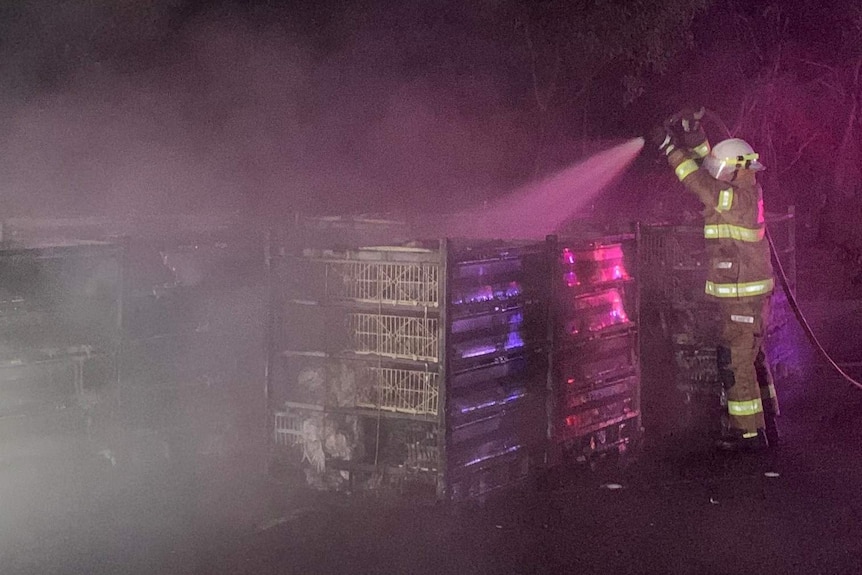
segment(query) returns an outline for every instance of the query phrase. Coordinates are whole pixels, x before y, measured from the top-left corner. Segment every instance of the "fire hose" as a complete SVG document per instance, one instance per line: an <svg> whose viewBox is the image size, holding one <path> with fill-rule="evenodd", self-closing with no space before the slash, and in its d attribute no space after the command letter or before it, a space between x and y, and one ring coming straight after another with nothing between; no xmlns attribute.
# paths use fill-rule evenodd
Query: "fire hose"
<svg viewBox="0 0 862 575"><path fill-rule="evenodd" d="M796 318L810 342L815 348L821 357L844 379L853 386L862 390L862 384L853 378L842 369L832 358L822 345L803 314L791 289L787 277L768 229L766 229L766 235L775 265L778 278L781 285L786 295L791 308Z"/></svg>

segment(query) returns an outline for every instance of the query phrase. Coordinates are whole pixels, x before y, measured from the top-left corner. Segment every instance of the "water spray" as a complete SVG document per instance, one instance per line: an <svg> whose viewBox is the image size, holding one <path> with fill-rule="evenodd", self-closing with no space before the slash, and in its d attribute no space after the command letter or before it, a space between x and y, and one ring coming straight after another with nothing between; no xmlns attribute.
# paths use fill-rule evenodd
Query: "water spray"
<svg viewBox="0 0 862 575"><path fill-rule="evenodd" d="M432 236L485 239L543 239L556 231L613 182L636 158L644 147L645 139L638 137L596 154L539 181L525 185L502 198L477 208L445 216L445 220L435 224ZM419 222L420 228L426 222Z"/></svg>

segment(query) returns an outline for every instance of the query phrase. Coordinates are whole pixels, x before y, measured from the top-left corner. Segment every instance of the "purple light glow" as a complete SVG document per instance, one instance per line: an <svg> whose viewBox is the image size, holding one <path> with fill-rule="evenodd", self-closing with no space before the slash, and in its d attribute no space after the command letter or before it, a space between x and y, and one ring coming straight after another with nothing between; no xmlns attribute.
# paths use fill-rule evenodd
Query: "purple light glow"
<svg viewBox="0 0 862 575"><path fill-rule="evenodd" d="M509 447L494 453L488 454L471 460L465 464L465 467L469 467L489 460L498 457L511 453L521 449L522 445L519 444L514 446Z"/></svg>
<svg viewBox="0 0 862 575"><path fill-rule="evenodd" d="M519 332L510 332L506 342L503 348L508 351L510 350L524 347L524 342Z"/></svg>
<svg viewBox="0 0 862 575"><path fill-rule="evenodd" d="M526 396L526 392L521 391L513 393L501 400L493 400L470 406L459 409L460 413L465 414L496 406L502 406L518 400Z"/></svg>
<svg viewBox="0 0 862 575"><path fill-rule="evenodd" d="M496 352L498 347L489 345L480 346L474 347L462 352L461 357L462 359L466 359L478 357Z"/></svg>

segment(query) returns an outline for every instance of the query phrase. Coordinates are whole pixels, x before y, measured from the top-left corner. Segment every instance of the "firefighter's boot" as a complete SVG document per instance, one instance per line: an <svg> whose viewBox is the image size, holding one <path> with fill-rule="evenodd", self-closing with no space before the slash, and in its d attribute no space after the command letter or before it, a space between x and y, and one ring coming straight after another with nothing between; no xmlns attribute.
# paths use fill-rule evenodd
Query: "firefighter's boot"
<svg viewBox="0 0 862 575"><path fill-rule="evenodd" d="M717 445L718 449L729 452L755 452L764 451L769 448L770 443L765 429L758 429L757 434L746 438L741 431L735 430L729 433L724 437L718 440Z"/></svg>
<svg viewBox="0 0 862 575"><path fill-rule="evenodd" d="M776 415L767 409L765 414L765 424L764 433L770 447L776 447L780 445L781 436L777 422Z"/></svg>

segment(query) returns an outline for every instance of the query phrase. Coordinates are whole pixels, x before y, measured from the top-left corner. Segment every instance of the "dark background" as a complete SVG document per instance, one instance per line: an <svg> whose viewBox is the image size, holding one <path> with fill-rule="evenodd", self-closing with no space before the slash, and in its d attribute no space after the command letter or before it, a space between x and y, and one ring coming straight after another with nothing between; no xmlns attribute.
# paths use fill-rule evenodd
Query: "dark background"
<svg viewBox="0 0 862 575"><path fill-rule="evenodd" d="M711 2L707 0L572 2L559 0L405 1L376 2L300 1L93 0L88 2L8 0L0 8L0 166L4 211L13 215L233 209L278 205L284 209L373 211L423 208L453 201L478 202L561 167L615 139L639 136L683 104L702 104L716 111L735 135L749 139L765 157L767 200L777 211L796 203L810 219L836 204L844 213L860 191L860 83L862 15L854 2ZM712 125L713 141L723 135Z"/></svg>
<svg viewBox="0 0 862 575"><path fill-rule="evenodd" d="M749 140L769 169L761 175L768 210L780 212L796 205L800 245L832 250L858 269L862 250L862 235L855 226L862 212L862 9L852 2L698 0L573 2L560 0L390 1L91 0L87 2L9 0L0 6L0 189L4 216L113 215L236 211L255 216L294 212L422 214L479 205L621 141L644 134L683 105L705 105L723 120L706 125L714 143L729 134ZM672 175L648 146L639 159L593 207L594 216L678 221L698 212L697 202L686 202Z"/></svg>

